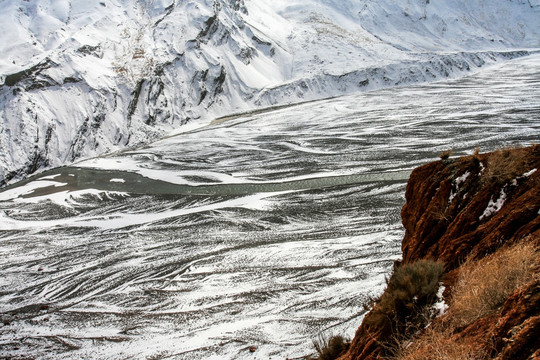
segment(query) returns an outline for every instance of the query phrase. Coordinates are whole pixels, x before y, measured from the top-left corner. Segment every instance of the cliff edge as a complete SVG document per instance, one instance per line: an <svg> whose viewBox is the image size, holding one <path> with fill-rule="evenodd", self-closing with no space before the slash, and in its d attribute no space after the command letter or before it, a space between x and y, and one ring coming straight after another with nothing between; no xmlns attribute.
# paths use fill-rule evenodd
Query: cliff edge
<svg viewBox="0 0 540 360"><path fill-rule="evenodd" d="M540 145L525 148L507 149L453 159L442 155L441 160L421 166L412 172L406 191L406 204L402 210L402 221L406 231L402 244L403 258L396 266L386 291L374 304L356 333L348 352L341 356L341 360L376 359L540 359L540 265L538 253L540 242ZM426 290L434 281L437 285L435 296ZM402 273L400 283L395 277L401 269ZM437 266L441 266L441 275L436 270Z"/></svg>

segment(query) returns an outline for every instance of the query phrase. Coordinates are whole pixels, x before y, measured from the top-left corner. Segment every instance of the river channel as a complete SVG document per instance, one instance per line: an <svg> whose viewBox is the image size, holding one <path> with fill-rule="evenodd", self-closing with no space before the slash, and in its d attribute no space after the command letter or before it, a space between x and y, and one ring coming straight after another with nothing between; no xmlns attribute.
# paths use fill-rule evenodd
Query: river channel
<svg viewBox="0 0 540 360"><path fill-rule="evenodd" d="M540 55L535 55L503 63L463 78L413 86L392 88L287 107L267 112L240 115L163 139L150 145L84 161L42 173L0 190L0 357L55 359L286 359L313 353L312 341L320 332L353 336L364 315L364 303L381 292L395 260L400 259L400 242L404 234L400 218L407 178L414 167L438 159L440 153L451 148L454 156L472 153L477 146L483 152L505 146L526 145L540 140Z"/></svg>

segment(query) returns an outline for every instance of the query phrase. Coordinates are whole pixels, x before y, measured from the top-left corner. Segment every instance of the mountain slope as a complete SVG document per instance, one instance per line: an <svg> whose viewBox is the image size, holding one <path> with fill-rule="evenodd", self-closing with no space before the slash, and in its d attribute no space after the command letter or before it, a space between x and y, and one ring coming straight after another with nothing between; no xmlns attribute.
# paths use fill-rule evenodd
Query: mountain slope
<svg viewBox="0 0 540 360"><path fill-rule="evenodd" d="M0 185L20 178L39 169L71 163L75 160L142 144L156 139L190 121L202 123L218 116L260 107L304 101L371 89L457 76L490 63L526 54L515 49L540 47L539 5L529 1L485 1L433 3L428 0L390 1L274 1L270 4L256 0L159 0L144 2L132 0L105 0L94 3L71 0L56 1L46 0L31 1L0 1L5 31L0 32L0 49L4 55L0 61Z"/></svg>

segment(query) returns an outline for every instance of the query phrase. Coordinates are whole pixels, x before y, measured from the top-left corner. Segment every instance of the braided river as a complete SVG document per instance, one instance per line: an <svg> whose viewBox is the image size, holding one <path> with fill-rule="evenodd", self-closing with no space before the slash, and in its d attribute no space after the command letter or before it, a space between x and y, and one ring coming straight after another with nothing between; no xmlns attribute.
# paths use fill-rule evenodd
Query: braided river
<svg viewBox="0 0 540 360"><path fill-rule="evenodd" d="M41 359L286 359L314 353L312 342L320 333L353 335L362 320L368 299L381 293L395 260L400 260L400 243L404 234L400 216L408 176L413 168L438 159L441 152L452 149L453 156L471 154L477 146L482 153L506 146L527 145L540 140L540 54L504 62L462 78L412 86L391 88L234 116L170 136L152 144L46 171L0 190L0 358Z"/></svg>

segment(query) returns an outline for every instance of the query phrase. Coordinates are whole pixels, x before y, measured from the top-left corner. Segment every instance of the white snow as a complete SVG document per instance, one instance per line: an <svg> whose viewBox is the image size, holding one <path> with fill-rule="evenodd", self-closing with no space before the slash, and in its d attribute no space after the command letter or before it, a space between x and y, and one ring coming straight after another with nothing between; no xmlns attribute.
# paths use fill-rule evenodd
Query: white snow
<svg viewBox="0 0 540 360"><path fill-rule="evenodd" d="M41 202L48 201L57 205L62 206L67 208L71 208L75 205L77 205L84 201L79 200L84 196L91 195L95 196L99 200L113 195L125 197L129 196L129 194L124 192L109 191L105 191L94 189L88 189L84 190L67 191L69 190L51 192L49 194L38 196L33 196L19 197L11 199L16 203L37 204ZM24 195L32 195L28 193Z"/></svg>
<svg viewBox="0 0 540 360"><path fill-rule="evenodd" d="M489 217L496 213L501 209L505 202L507 197L506 193L503 188L500 192L499 197L494 201L492 196L486 208L483 213L479 218L479 220Z"/></svg>
<svg viewBox="0 0 540 360"><path fill-rule="evenodd" d="M214 204L190 207L186 208L153 212L149 211L144 213L138 214L115 213L107 215L106 217L92 217L79 216L72 218L65 218L58 220L33 221L18 220L10 218L5 212L1 213L3 230L28 230L42 228L53 228L60 226L67 228L75 227L92 228L97 228L107 230L124 228L131 226L155 222L171 218L226 208L236 207L254 210L264 210L271 206L269 202L263 201L267 198L274 197L278 195L290 193L290 191L283 191L275 193L264 193L247 196ZM91 194L98 196L110 194L115 194L127 196L127 193L117 192L106 192L93 189L72 192L64 191L41 197L36 197L25 199L15 199L16 202L25 202L38 203L44 200L49 200L54 203L65 206L69 206L71 202L82 195Z"/></svg>
<svg viewBox="0 0 540 360"><path fill-rule="evenodd" d="M470 172L466 171L465 173L455 179L454 185L450 195L449 198L448 203L451 204L453 200L459 191L460 185L465 182L468 177L470 176Z"/></svg>
<svg viewBox="0 0 540 360"><path fill-rule="evenodd" d="M468 171L466 171L466 172L455 180L458 187L463 183L464 183L469 176L470 176L470 172Z"/></svg>
<svg viewBox="0 0 540 360"><path fill-rule="evenodd" d="M437 316L441 316L444 315L449 307L444 300L443 295L445 288L441 283L437 293L437 297L438 301L433 305L433 308L437 315Z"/></svg>
<svg viewBox="0 0 540 360"><path fill-rule="evenodd" d="M498 199L494 201L492 196L484 212L479 218L481 220L485 218L489 217L500 210L504 204L506 200L507 196L505 191L503 187L500 193ZM523 174L521 177L528 177L535 173L538 170L535 168ZM517 186L518 184L517 179L514 179L509 183L513 186Z"/></svg>
<svg viewBox="0 0 540 360"><path fill-rule="evenodd" d="M16 179L22 176L38 150L47 160L42 166L52 167L150 142L170 133L181 133L187 121L192 128L206 125L215 117L262 107L302 102L381 88L432 81L459 76L508 59L502 52L540 48L540 6L524 1L399 1L307 0L303 2L250 0L236 2L192 0L177 2L162 1L108 0L100 2L35 0L0 1L0 54L0 180L14 172L21 171ZM33 72L27 80L23 72L37 66ZM245 5L245 10L234 10L233 4ZM135 97L136 85L140 84L140 97ZM214 26L206 27L215 14ZM13 77L17 72L22 78Z"/></svg>
<svg viewBox="0 0 540 360"><path fill-rule="evenodd" d="M25 195L29 195L39 189L49 187L60 187L68 184L65 183L61 183L54 181L50 181L38 180L25 185L4 191L0 193L0 201L4 201L13 200Z"/></svg>

